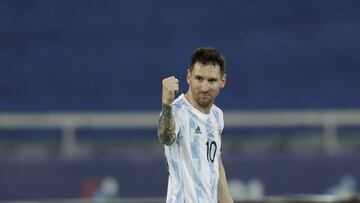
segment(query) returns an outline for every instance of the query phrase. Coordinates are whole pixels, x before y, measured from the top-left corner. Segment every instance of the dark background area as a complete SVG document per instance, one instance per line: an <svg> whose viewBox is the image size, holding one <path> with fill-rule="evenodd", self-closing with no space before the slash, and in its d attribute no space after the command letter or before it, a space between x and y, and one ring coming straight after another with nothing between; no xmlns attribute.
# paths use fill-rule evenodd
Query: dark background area
<svg viewBox="0 0 360 203"><path fill-rule="evenodd" d="M187 90L185 76L192 52L196 47L207 46L217 47L224 55L227 60L228 83L218 100L218 104L225 109L301 109L356 108L360 106L359 90L360 42L360 3L354 0L340 1L281 1L228 1L224 2L188 1L173 2L165 1L68 1L49 1L43 0L21 1L0 1L0 94L0 111L81 111L98 110L103 111L160 110L161 79L173 74L180 79L182 92Z"/></svg>
<svg viewBox="0 0 360 203"><path fill-rule="evenodd" d="M174 74L180 81L181 93L187 90L185 75L192 53L197 47L210 46L218 48L227 60L227 84L215 103L224 110L352 110L360 108L360 0L312 0L290 1L285 0L203 1L167 1L67 0L60 1L38 0L1 0L0 5L0 113L53 112L79 112L97 111L116 112L161 111L161 79ZM116 179L120 184L119 197L165 197L167 180L166 166L161 147L157 142L156 129L126 129L120 132L83 129L77 131L79 146L91 151L91 156L63 157L57 153L62 142L60 129L0 129L0 200L64 198L79 198L85 182L110 176ZM225 129L228 135L223 144L231 147L222 152L229 180L241 180L245 183L255 178L262 181L266 195L297 194L325 194L333 186L342 186L341 180L346 174L360 181L359 128L349 133L349 138L342 140L344 150L351 148L350 152L339 154L327 154L320 150L305 151L322 142L322 128L315 126L316 130L302 126L280 130L276 129ZM303 151L299 153L289 153L288 147L292 144ZM248 149L265 152L258 154L246 153ZM274 149L259 149L270 144Z"/></svg>

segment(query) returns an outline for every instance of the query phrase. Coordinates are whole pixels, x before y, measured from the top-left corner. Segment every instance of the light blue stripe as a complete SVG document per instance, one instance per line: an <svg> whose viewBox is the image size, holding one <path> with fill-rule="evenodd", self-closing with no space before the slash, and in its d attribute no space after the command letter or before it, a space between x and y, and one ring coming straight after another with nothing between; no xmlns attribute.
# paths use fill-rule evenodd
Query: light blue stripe
<svg viewBox="0 0 360 203"><path fill-rule="evenodd" d="M186 104L184 100L177 100L177 101L173 103L173 113L176 114L182 107L182 106ZM177 135L176 136L178 140L181 140L183 136L183 130L181 129L184 129L183 123L179 120L178 121L179 127L180 129Z"/></svg>
<svg viewBox="0 0 360 203"><path fill-rule="evenodd" d="M176 188L171 191L171 197L170 202L183 202L184 198L183 193L184 187L183 189L183 184L182 180L181 173L178 161L179 159L179 148L178 144L174 143L169 149L171 160L172 166L175 172L176 182ZM174 195L177 198L173 199Z"/></svg>
<svg viewBox="0 0 360 203"><path fill-rule="evenodd" d="M182 99L175 101L173 104L173 112L175 113L179 110L185 105L186 105L186 101L185 103L184 99Z"/></svg>
<svg viewBox="0 0 360 203"><path fill-rule="evenodd" d="M195 134L195 130L198 126L198 124L193 120L197 118L198 117L190 116L189 124L190 126L189 132L191 140L191 149L193 165L193 169L192 173L194 182L194 186L197 197L198 202L202 202L204 195L205 188L204 187L199 176L201 172L201 163L200 148L199 150L200 144L199 135Z"/></svg>
<svg viewBox="0 0 360 203"><path fill-rule="evenodd" d="M214 110L213 111L214 115L217 122L218 123L220 123L220 116L218 111Z"/></svg>
<svg viewBox="0 0 360 203"><path fill-rule="evenodd" d="M217 189L217 185L215 175L216 174L215 165L214 163L210 161L209 164L210 178L211 196L212 194L211 198L214 199L216 198ZM208 118L206 122L206 129L208 142L209 144L213 141L215 141L214 130L213 128L212 130L212 123L211 118ZM216 152L217 154L217 151Z"/></svg>
<svg viewBox="0 0 360 203"><path fill-rule="evenodd" d="M220 112L215 110L212 112L214 112L214 116L216 120L216 123L218 127L219 132L221 129L221 125L220 116Z"/></svg>
<svg viewBox="0 0 360 203"><path fill-rule="evenodd" d="M174 103L173 104L173 112L175 113L180 109L182 104L180 102L176 102Z"/></svg>

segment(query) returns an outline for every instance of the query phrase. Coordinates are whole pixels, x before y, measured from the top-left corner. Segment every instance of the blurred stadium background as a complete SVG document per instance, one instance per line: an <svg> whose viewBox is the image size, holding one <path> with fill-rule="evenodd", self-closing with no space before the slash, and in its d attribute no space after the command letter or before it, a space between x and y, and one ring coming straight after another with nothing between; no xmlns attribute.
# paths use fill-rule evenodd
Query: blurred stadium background
<svg viewBox="0 0 360 203"><path fill-rule="evenodd" d="M180 79L182 92L186 91L186 69L193 49L202 46L214 46L223 52L227 61L228 82L226 87L218 98L217 103L225 112L225 125L222 155L233 197L239 202L355 202L359 192L360 166L360 2L355 0L337 1L333 0L275 1L258 0L213 2L201 1L94 1L2 0L0 7L0 202L90 202L163 202L166 194L167 174L162 147L157 143L156 124L161 105L161 78L174 74Z"/></svg>

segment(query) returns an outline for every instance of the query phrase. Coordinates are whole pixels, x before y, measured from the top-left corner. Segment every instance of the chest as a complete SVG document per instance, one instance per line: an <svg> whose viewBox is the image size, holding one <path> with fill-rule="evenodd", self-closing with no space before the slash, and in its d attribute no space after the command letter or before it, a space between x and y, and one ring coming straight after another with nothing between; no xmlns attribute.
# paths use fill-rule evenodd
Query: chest
<svg viewBox="0 0 360 203"><path fill-rule="evenodd" d="M187 149L193 159L200 159L200 160L212 163L214 162L220 153L221 145L221 126L213 120L207 119L209 120L198 121L194 121L189 123L186 135L184 135L184 145Z"/></svg>

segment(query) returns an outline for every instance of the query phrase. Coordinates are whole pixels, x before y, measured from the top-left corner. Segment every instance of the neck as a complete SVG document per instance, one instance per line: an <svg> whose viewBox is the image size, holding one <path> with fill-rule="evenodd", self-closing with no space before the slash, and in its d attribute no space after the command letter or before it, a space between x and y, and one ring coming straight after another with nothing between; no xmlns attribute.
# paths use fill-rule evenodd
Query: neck
<svg viewBox="0 0 360 203"><path fill-rule="evenodd" d="M210 112L210 111L212 104L207 107L200 106L195 100L192 96L189 90L185 95L186 98L192 106L201 112L205 114L209 114Z"/></svg>

